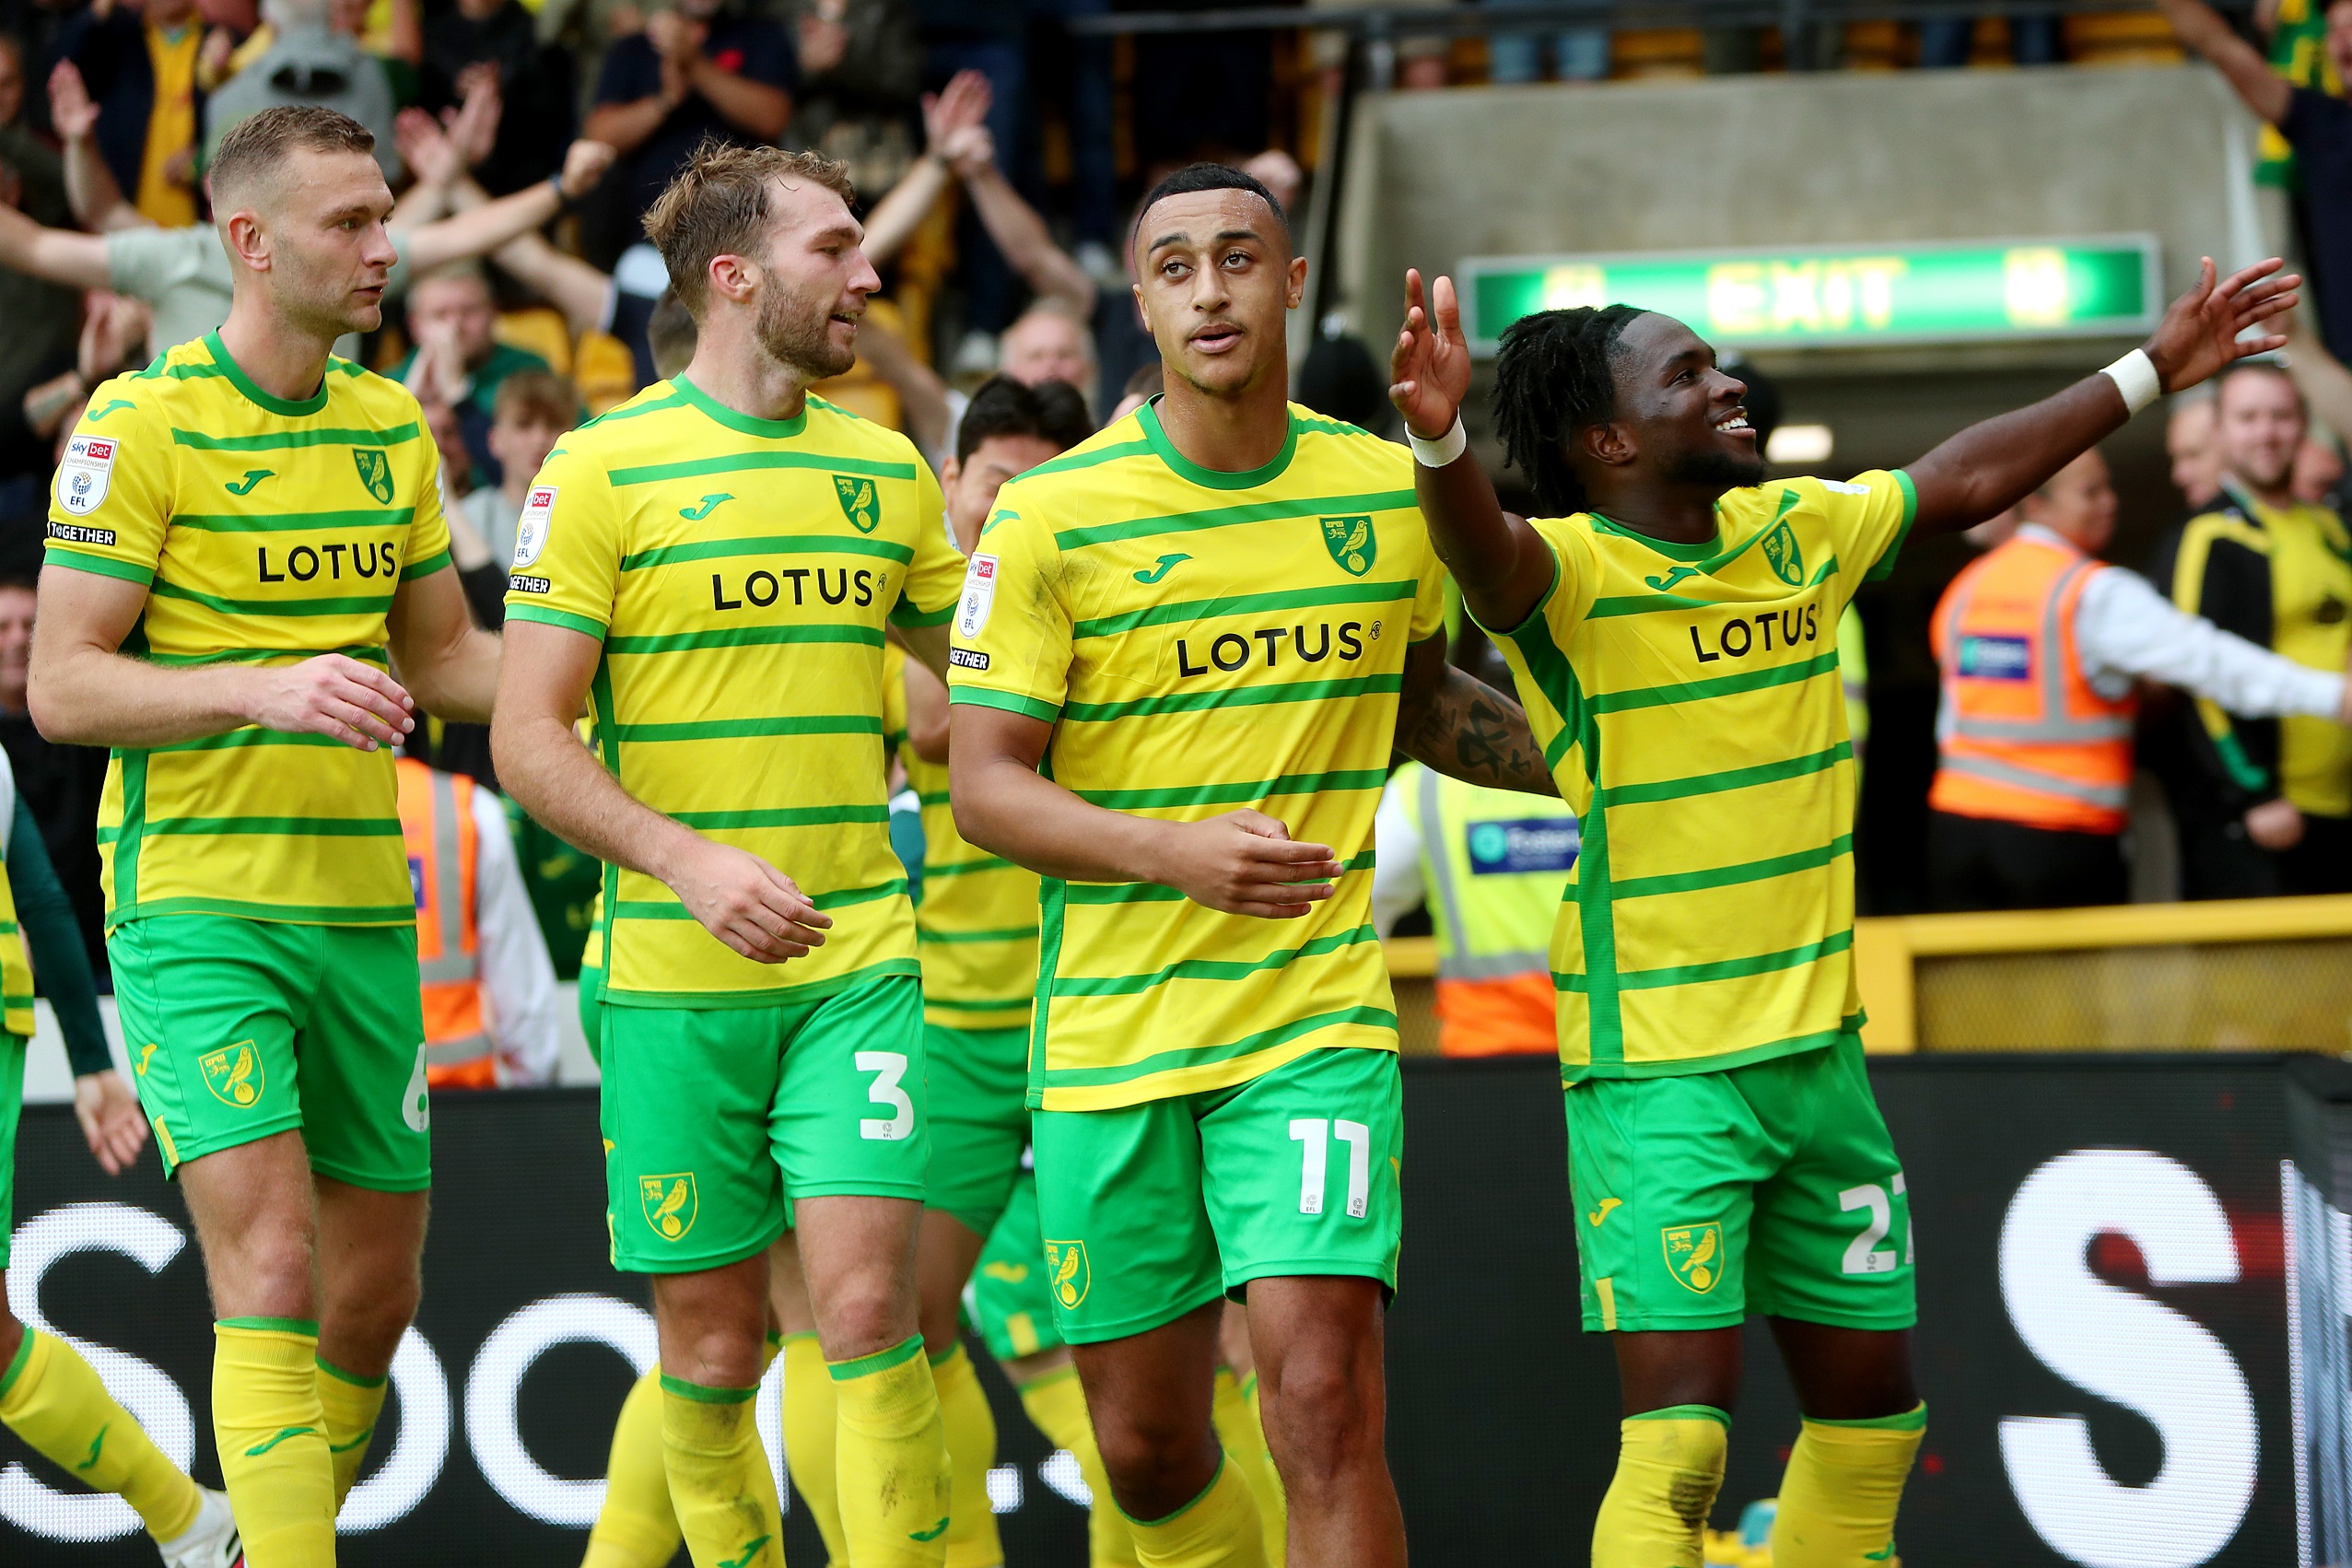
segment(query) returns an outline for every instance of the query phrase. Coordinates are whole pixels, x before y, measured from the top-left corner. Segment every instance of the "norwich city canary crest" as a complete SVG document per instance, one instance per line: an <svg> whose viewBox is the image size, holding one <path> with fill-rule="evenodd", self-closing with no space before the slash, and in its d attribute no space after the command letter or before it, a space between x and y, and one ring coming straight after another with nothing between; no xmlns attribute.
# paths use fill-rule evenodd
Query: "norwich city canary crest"
<svg viewBox="0 0 2352 1568"><path fill-rule="evenodd" d="M879 510L875 482L871 478L835 474L833 479L837 499L848 520L860 533L872 533L879 524Z"/></svg>
<svg viewBox="0 0 2352 1568"><path fill-rule="evenodd" d="M392 500L394 490L387 456L382 451L375 449L353 449L353 456L359 478L371 496L380 503L388 505Z"/></svg>
<svg viewBox="0 0 2352 1568"><path fill-rule="evenodd" d="M1084 1300L1091 1286L1091 1270L1083 1241L1056 1241L1048 1239L1044 1244L1054 1294L1064 1309L1074 1309Z"/></svg>
<svg viewBox="0 0 2352 1568"><path fill-rule="evenodd" d="M1328 516L1319 519L1323 541L1333 559L1352 576L1363 577L1376 559L1376 536L1370 515Z"/></svg>
<svg viewBox="0 0 2352 1568"><path fill-rule="evenodd" d="M1768 563L1776 576L1791 587L1803 587L1804 560L1793 530L1784 519L1777 523L1761 542L1761 547Z"/></svg>
<svg viewBox="0 0 2352 1568"><path fill-rule="evenodd" d="M1701 1294L1709 1293L1722 1275L1722 1225L1714 1223L1698 1225L1663 1228L1662 1234L1666 1260L1670 1272L1687 1288Z"/></svg>
<svg viewBox="0 0 2352 1568"><path fill-rule="evenodd" d="M223 1103L242 1110L257 1104L265 1086L265 1072L252 1041L249 1040L199 1056L198 1063L209 1091Z"/></svg>
<svg viewBox="0 0 2352 1568"><path fill-rule="evenodd" d="M665 1240L679 1241L690 1231L698 1214L698 1194L695 1176L691 1172L640 1176L639 1183L641 1208L649 1225Z"/></svg>

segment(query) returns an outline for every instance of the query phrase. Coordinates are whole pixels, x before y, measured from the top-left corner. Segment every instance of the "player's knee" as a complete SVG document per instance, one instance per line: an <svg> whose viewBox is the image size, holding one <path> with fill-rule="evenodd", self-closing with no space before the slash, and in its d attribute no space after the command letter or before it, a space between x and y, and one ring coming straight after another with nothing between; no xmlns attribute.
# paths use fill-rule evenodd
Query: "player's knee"
<svg viewBox="0 0 2352 1568"><path fill-rule="evenodd" d="M917 1316L905 1293L886 1273L874 1270L838 1282L831 1292L825 1315L828 1358L840 1361L896 1346L917 1329Z"/></svg>
<svg viewBox="0 0 2352 1568"><path fill-rule="evenodd" d="M1096 1426L1097 1446L1121 1506L1137 1518L1163 1517L1200 1493L1214 1475L1218 1458L1213 1438L1205 1425L1197 1432L1143 1415L1142 1419L1114 1418Z"/></svg>
<svg viewBox="0 0 2352 1568"><path fill-rule="evenodd" d="M311 1235L305 1230L289 1228L240 1237L232 1247L207 1247L207 1260L217 1310L222 1316L263 1316L315 1321L320 1316Z"/></svg>
<svg viewBox="0 0 2352 1568"><path fill-rule="evenodd" d="M1286 1359L1277 1376L1267 1378L1262 1387L1262 1401L1269 1439L1286 1471L1297 1467L1304 1479L1344 1471L1380 1450L1379 1416L1362 1380L1352 1375L1349 1362L1340 1355L1295 1354Z"/></svg>

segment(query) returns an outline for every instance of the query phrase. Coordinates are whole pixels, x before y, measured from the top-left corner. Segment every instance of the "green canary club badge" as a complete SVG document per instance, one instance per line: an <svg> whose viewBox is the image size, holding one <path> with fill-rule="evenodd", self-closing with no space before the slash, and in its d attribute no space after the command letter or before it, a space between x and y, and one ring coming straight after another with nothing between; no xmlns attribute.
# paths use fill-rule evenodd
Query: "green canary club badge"
<svg viewBox="0 0 2352 1568"><path fill-rule="evenodd" d="M848 521L861 533L872 533L879 524L879 508L875 482L871 478L835 474L833 478L837 497Z"/></svg>
<svg viewBox="0 0 2352 1568"><path fill-rule="evenodd" d="M393 497L394 488L387 456L380 449L354 449L352 453L359 479L371 496L380 504L389 504Z"/></svg>
<svg viewBox="0 0 2352 1568"><path fill-rule="evenodd" d="M1761 548L1768 563L1776 576L1791 587L1803 587L1804 560L1795 533L1784 519L1776 523L1761 543Z"/></svg>
<svg viewBox="0 0 2352 1568"><path fill-rule="evenodd" d="M1352 576L1363 577L1377 558L1377 540L1371 515L1366 514L1345 516L1326 516L1318 520L1324 544L1334 561Z"/></svg>
<svg viewBox="0 0 2352 1568"><path fill-rule="evenodd" d="M1664 1228L1662 1237L1667 1267L1677 1281L1694 1293L1703 1294L1711 1291L1723 1273L1721 1223L1712 1223L1703 1224Z"/></svg>

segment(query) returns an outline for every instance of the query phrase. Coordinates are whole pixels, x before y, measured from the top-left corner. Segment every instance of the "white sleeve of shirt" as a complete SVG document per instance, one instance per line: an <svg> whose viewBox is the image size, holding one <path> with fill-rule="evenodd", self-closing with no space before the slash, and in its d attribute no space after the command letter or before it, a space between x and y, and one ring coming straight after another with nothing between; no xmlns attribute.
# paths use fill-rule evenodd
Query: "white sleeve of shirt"
<svg viewBox="0 0 2352 1568"><path fill-rule="evenodd" d="M486 1014L498 1057L497 1072L500 1086L532 1086L552 1082L560 1052L556 982L548 951L522 881L501 799L486 788L471 791L476 837L476 925Z"/></svg>
<svg viewBox="0 0 2352 1568"><path fill-rule="evenodd" d="M11 843L18 790L10 760L5 752L0 752L0 862L4 862Z"/></svg>
<svg viewBox="0 0 2352 1568"><path fill-rule="evenodd" d="M2104 696L2121 697L2133 677L2145 677L2180 687L2237 714L2252 718L2301 715L2334 718L2343 700L2344 676L2299 664L2177 608L2137 574L2118 567L2098 570L2085 586L2077 608L2075 631L2087 678Z"/></svg>
<svg viewBox="0 0 2352 1568"><path fill-rule="evenodd" d="M1371 900L1374 927L1385 940L1400 919L1425 900L1420 865L1422 845L1400 786L1405 777L1401 770L1386 787L1375 818L1375 863Z"/></svg>

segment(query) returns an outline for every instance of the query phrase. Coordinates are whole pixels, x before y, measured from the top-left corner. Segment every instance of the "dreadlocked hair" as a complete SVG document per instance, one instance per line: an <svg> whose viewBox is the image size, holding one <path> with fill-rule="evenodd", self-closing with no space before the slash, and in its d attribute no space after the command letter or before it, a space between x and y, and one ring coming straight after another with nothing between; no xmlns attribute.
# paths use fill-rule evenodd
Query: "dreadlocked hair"
<svg viewBox="0 0 2352 1568"><path fill-rule="evenodd" d="M1612 417L1614 410L1613 357L1624 325L1645 312L1629 305L1543 310L1515 321L1502 334L1493 399L1495 428L1508 462L1527 477L1545 515L1562 516L1587 509L1584 486L1566 456L1566 445L1579 431Z"/></svg>

